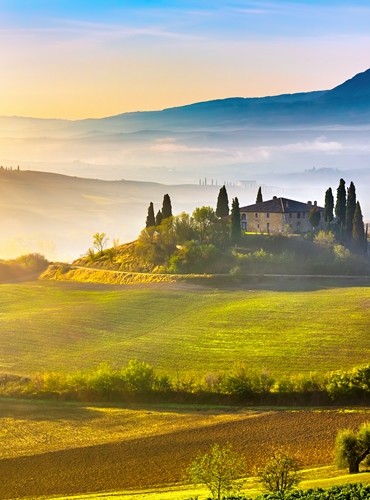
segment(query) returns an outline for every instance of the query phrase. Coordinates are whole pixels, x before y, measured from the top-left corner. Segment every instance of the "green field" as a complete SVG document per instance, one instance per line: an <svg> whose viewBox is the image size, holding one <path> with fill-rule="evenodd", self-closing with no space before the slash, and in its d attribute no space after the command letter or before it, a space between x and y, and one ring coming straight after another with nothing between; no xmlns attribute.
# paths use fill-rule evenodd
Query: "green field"
<svg viewBox="0 0 370 500"><path fill-rule="evenodd" d="M321 289L309 291L283 291L215 289L177 284L114 287L101 285L57 282L33 282L29 283L0 285L0 372L26 374L38 371L68 371L93 367L104 360L118 367L133 358L151 363L158 371L174 375L185 372L197 375L204 375L209 372L230 371L239 363L244 363L250 370L259 372L266 370L273 375L316 371L320 372L350 368L368 363L370 358L370 287Z"/></svg>

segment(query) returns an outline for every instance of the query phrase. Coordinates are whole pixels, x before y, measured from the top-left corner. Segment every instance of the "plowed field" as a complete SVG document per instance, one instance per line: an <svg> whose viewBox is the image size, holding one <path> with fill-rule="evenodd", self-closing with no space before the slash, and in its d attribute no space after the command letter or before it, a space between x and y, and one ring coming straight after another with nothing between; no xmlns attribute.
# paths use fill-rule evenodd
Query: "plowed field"
<svg viewBox="0 0 370 500"><path fill-rule="evenodd" d="M163 419L155 434L144 432L159 415L147 410L145 419L139 411L135 433L123 432L119 440L90 446L87 434L85 444L79 439L76 448L61 449L57 451L1 459L0 464L0 498L5 499L28 496L78 493L156 487L184 481L184 470L199 450L205 450L214 442L231 442L237 450L245 455L247 473L252 472L255 465L261 465L273 448L281 447L297 456L303 466L313 467L332 463L333 444L337 430L344 427L357 427L360 423L370 420L370 412L363 410L354 412L301 410L297 411L278 411L244 412L222 415L212 421L214 416L192 413L189 420L189 412L175 412L179 422L188 420L189 425L180 424L176 429L172 412L162 413ZM66 414L59 422L60 426L65 425ZM24 426L24 439L27 439L27 422ZM60 438L60 447L64 446L62 432ZM107 429L108 440L112 429ZM35 454L39 448L35 445ZM58 421L54 421L58 428ZM45 418L39 415L38 419Z"/></svg>

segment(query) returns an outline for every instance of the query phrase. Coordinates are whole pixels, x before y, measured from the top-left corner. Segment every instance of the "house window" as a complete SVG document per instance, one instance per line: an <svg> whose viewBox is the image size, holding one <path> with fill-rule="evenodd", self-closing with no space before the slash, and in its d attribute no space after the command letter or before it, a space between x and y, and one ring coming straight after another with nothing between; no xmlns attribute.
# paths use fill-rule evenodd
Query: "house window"
<svg viewBox="0 0 370 500"><path fill-rule="evenodd" d="M301 231L301 227L299 226L301 226L301 222L299 221L297 221L297 232L299 233Z"/></svg>
<svg viewBox="0 0 370 500"><path fill-rule="evenodd" d="M292 216L292 213L289 213L289 217L291 220Z"/></svg>
<svg viewBox="0 0 370 500"><path fill-rule="evenodd" d="M266 217L269 218L270 216L270 214L268 213L266 213Z"/></svg>
<svg viewBox="0 0 370 500"><path fill-rule="evenodd" d="M246 220L246 215L247 214L243 213L241 215L241 220L244 221Z"/></svg>
<svg viewBox="0 0 370 500"><path fill-rule="evenodd" d="M242 228L242 230L246 231L247 227L247 223L246 220L242 220L241 226Z"/></svg>
<svg viewBox="0 0 370 500"><path fill-rule="evenodd" d="M260 224L257 224L257 229L260 229Z"/></svg>
<svg viewBox="0 0 370 500"><path fill-rule="evenodd" d="M305 218L306 214L304 211L302 214L302 218Z"/></svg>
<svg viewBox="0 0 370 500"><path fill-rule="evenodd" d="M255 213L255 218L258 218L258 213Z"/></svg>
<svg viewBox="0 0 370 500"><path fill-rule="evenodd" d="M299 211L297 214L297 218L300 219L301 218L301 214Z"/></svg>
<svg viewBox="0 0 370 500"><path fill-rule="evenodd" d="M270 230L270 223L267 223L267 231L269 234Z"/></svg>

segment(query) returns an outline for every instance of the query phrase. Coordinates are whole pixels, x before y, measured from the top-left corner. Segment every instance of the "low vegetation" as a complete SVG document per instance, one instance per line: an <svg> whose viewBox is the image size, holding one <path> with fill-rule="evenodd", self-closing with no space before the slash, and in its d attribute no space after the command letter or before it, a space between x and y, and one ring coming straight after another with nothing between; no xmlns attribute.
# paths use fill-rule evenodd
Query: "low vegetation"
<svg viewBox="0 0 370 500"><path fill-rule="evenodd" d="M365 403L370 397L370 365L346 371L338 371L325 374L294 375L283 379L275 379L264 373L259 375L251 373L243 366L225 373L211 374L199 379L191 378L186 373L183 377L178 376L174 379L167 375L158 375L149 364L135 360L130 360L127 366L117 370L107 363L100 364L95 370L66 373L46 372L28 376L18 376L4 374L0 376L0 394L10 396L25 396L67 399L85 401L159 401L237 404L310 404Z"/></svg>
<svg viewBox="0 0 370 500"><path fill-rule="evenodd" d="M49 264L45 257L36 253L21 256L15 259L9 260L0 260L0 283L24 281L37 278L48 266Z"/></svg>

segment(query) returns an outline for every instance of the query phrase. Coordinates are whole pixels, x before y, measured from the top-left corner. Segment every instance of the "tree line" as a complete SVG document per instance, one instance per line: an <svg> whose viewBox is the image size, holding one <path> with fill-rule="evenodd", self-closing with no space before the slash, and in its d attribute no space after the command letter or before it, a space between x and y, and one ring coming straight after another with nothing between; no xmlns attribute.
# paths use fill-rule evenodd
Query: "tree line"
<svg viewBox="0 0 370 500"><path fill-rule="evenodd" d="M345 180L341 177L336 193L336 201L334 204L334 195L330 186L325 193L325 198L324 219L328 231L332 231L340 242L356 253L367 253L368 227L364 225L362 212L360 203L357 199L355 186L352 181L346 191Z"/></svg>
<svg viewBox="0 0 370 500"><path fill-rule="evenodd" d="M4 374L0 376L0 394L9 396L30 395L86 401L154 401L212 403L219 404L274 404L281 405L304 404L360 404L368 402L370 394L370 365L356 368L346 371L341 370L321 375L315 373L292 375L286 378L277 379L264 372L260 374L252 372L242 365L227 373L207 373L203 378L188 374L174 377L164 374L159 376L152 366L144 362L133 359L125 367L115 368L108 363L103 363L94 369L69 373L47 372L25 377L8 376Z"/></svg>

